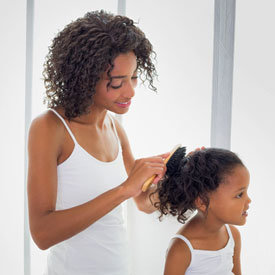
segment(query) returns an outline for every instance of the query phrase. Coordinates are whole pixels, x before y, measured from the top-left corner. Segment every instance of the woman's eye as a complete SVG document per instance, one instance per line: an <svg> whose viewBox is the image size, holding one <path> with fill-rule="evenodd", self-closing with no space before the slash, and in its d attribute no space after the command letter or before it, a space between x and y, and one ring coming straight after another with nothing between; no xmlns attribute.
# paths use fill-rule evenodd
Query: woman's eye
<svg viewBox="0 0 275 275"><path fill-rule="evenodd" d="M122 85L122 82L120 85L114 86L116 85L111 85L111 88L115 89L119 89Z"/></svg>
<svg viewBox="0 0 275 275"><path fill-rule="evenodd" d="M122 81L118 79L111 79L111 81L110 85L111 83L110 87L114 89L119 89L122 85Z"/></svg>
<svg viewBox="0 0 275 275"><path fill-rule="evenodd" d="M132 79L132 83L134 84L132 84L134 88L137 86L138 80L138 76L134 76L130 79Z"/></svg>
<svg viewBox="0 0 275 275"><path fill-rule="evenodd" d="M111 83L113 83L113 84L109 86L113 89L118 89L122 87L123 83L123 82L124 81L120 82L119 81L115 79L116 80L112 80ZM131 77L132 80L135 81L138 79L138 76L135 76Z"/></svg>

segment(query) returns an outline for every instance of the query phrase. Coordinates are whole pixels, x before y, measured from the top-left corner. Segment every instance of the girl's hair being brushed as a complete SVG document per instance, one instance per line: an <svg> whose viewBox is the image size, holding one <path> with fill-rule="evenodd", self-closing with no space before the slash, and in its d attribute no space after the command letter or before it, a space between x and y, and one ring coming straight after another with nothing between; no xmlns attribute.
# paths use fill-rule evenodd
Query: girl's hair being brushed
<svg viewBox="0 0 275 275"><path fill-rule="evenodd" d="M167 165L167 171L164 179L159 182L155 193L158 193L159 199L160 200L153 205L161 212L160 219L165 215L170 214L173 216L177 216L177 220L183 224L187 219L187 210L195 211L196 207L195 202L197 198L200 198L207 208L209 204L209 198L208 194L216 190L218 186L226 181L226 176L230 174L235 167L239 165L244 166L244 165L238 156L229 150L216 148L209 148L204 150L196 151L188 156L176 155L171 157Z"/></svg>

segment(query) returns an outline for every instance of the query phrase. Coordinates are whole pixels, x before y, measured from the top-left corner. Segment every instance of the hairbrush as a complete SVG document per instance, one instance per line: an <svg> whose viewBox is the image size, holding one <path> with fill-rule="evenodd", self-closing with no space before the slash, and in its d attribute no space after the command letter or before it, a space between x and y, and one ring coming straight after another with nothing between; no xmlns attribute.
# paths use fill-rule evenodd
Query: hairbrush
<svg viewBox="0 0 275 275"><path fill-rule="evenodd" d="M184 156L185 156L186 149L185 147L181 147L181 144L178 144L173 148L168 157L164 160L164 164L168 167L166 168L172 170L170 169L171 165L169 164L173 164L175 159L178 159L179 155L183 157ZM142 190L144 192L147 190L152 183L156 176L155 174L148 179L146 181L143 185Z"/></svg>

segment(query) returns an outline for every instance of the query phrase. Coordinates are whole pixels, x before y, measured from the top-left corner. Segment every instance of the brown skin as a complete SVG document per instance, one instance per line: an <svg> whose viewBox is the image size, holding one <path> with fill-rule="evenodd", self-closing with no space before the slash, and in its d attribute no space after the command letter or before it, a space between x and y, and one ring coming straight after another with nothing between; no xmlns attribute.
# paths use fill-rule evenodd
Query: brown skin
<svg viewBox="0 0 275 275"><path fill-rule="evenodd" d="M191 253L189 248L185 242L178 238L173 239L169 248L166 260L165 267L164 275L184 275L191 262ZM189 236L189 241L190 241L194 249L217 250L223 248L227 243L229 237L225 228L224 228L218 233L210 238L206 236L199 236L191 238ZM231 225L230 227L235 243L233 261L233 268L232 272L236 275L241 275L240 255L241 245L241 241L240 234L237 228ZM211 249L208 248L211 246Z"/></svg>
<svg viewBox="0 0 275 275"><path fill-rule="evenodd" d="M32 121L29 133L28 148L29 152L28 185L29 217L31 234L39 248L46 249L77 234L105 215L122 202L132 197L134 198L139 209L147 213L151 213L155 210L148 197L148 192L142 193L141 188L146 179L156 174L155 184L164 174L166 169L163 160L169 154L136 160L133 157L127 137L122 127L115 121L122 149L123 158L128 177L126 181L86 203L66 210L55 210L57 194L57 166L65 161L71 154L74 148L74 143L62 122L53 112L48 111ZM112 161L117 157L118 145L110 119L107 114L107 110L122 114L128 111L128 108L122 108L116 103L127 102L134 96L136 69L136 62L135 55L131 52L119 56L115 61L115 67L111 74L122 76L121 80L122 86L118 90L111 87L107 90L106 85L108 81L105 73L98 84L94 101L89 114L75 118L70 121L66 121L79 144L90 154L99 160L106 162ZM56 108L60 115L65 119L63 108Z"/></svg>
<svg viewBox="0 0 275 275"><path fill-rule="evenodd" d="M194 249L205 250L219 250L226 246L229 238L225 225L226 224L244 225L246 221L246 212L251 201L247 193L249 182L249 172L244 166L237 166L234 170L227 178L225 183L220 185L217 190L210 194L210 203L207 212L205 206L199 198L195 201L198 213L177 232L186 237L190 242ZM176 238L172 242L167 254L164 275L184 275L191 261L191 254L187 245L180 239ZM241 238L238 230L234 225L229 225L235 242L233 261L234 266L232 272L236 275L241 275L240 253L241 249Z"/></svg>

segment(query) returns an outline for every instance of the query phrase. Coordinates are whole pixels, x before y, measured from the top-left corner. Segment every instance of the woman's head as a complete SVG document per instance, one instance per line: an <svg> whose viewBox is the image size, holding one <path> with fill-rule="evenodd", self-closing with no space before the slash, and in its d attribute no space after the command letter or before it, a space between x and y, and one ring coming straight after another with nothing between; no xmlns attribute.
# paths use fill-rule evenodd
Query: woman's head
<svg viewBox="0 0 275 275"><path fill-rule="evenodd" d="M66 117L70 119L79 116L88 112L93 101L93 97L96 91L96 85L105 72L109 78L107 88L112 84L111 73L114 67L114 59L121 54L132 52L136 55L137 68L137 72L144 75L142 81L149 80L149 86L152 90L156 90L153 84L153 79L156 74L155 68L151 59L153 52L151 44L144 34L139 28L135 26L132 20L123 16L115 16L109 13L102 11L88 12L83 18L80 18L66 26L54 39L49 51L44 67L44 80L46 88L46 99L49 107L60 107L64 108Z"/></svg>
<svg viewBox="0 0 275 275"><path fill-rule="evenodd" d="M214 193L221 184L227 184L227 180L237 167L244 167L243 163L236 154L228 150L213 148L209 148L203 150L197 151L186 157L180 157L180 159L173 159L173 165L168 166L165 178L159 182L157 191L159 195L159 201L155 205L161 213L161 216L164 215L170 214L177 217L178 221L184 223L188 217L186 215L188 210L193 211L198 208L198 203L203 204L207 212L210 201L210 195Z"/></svg>

